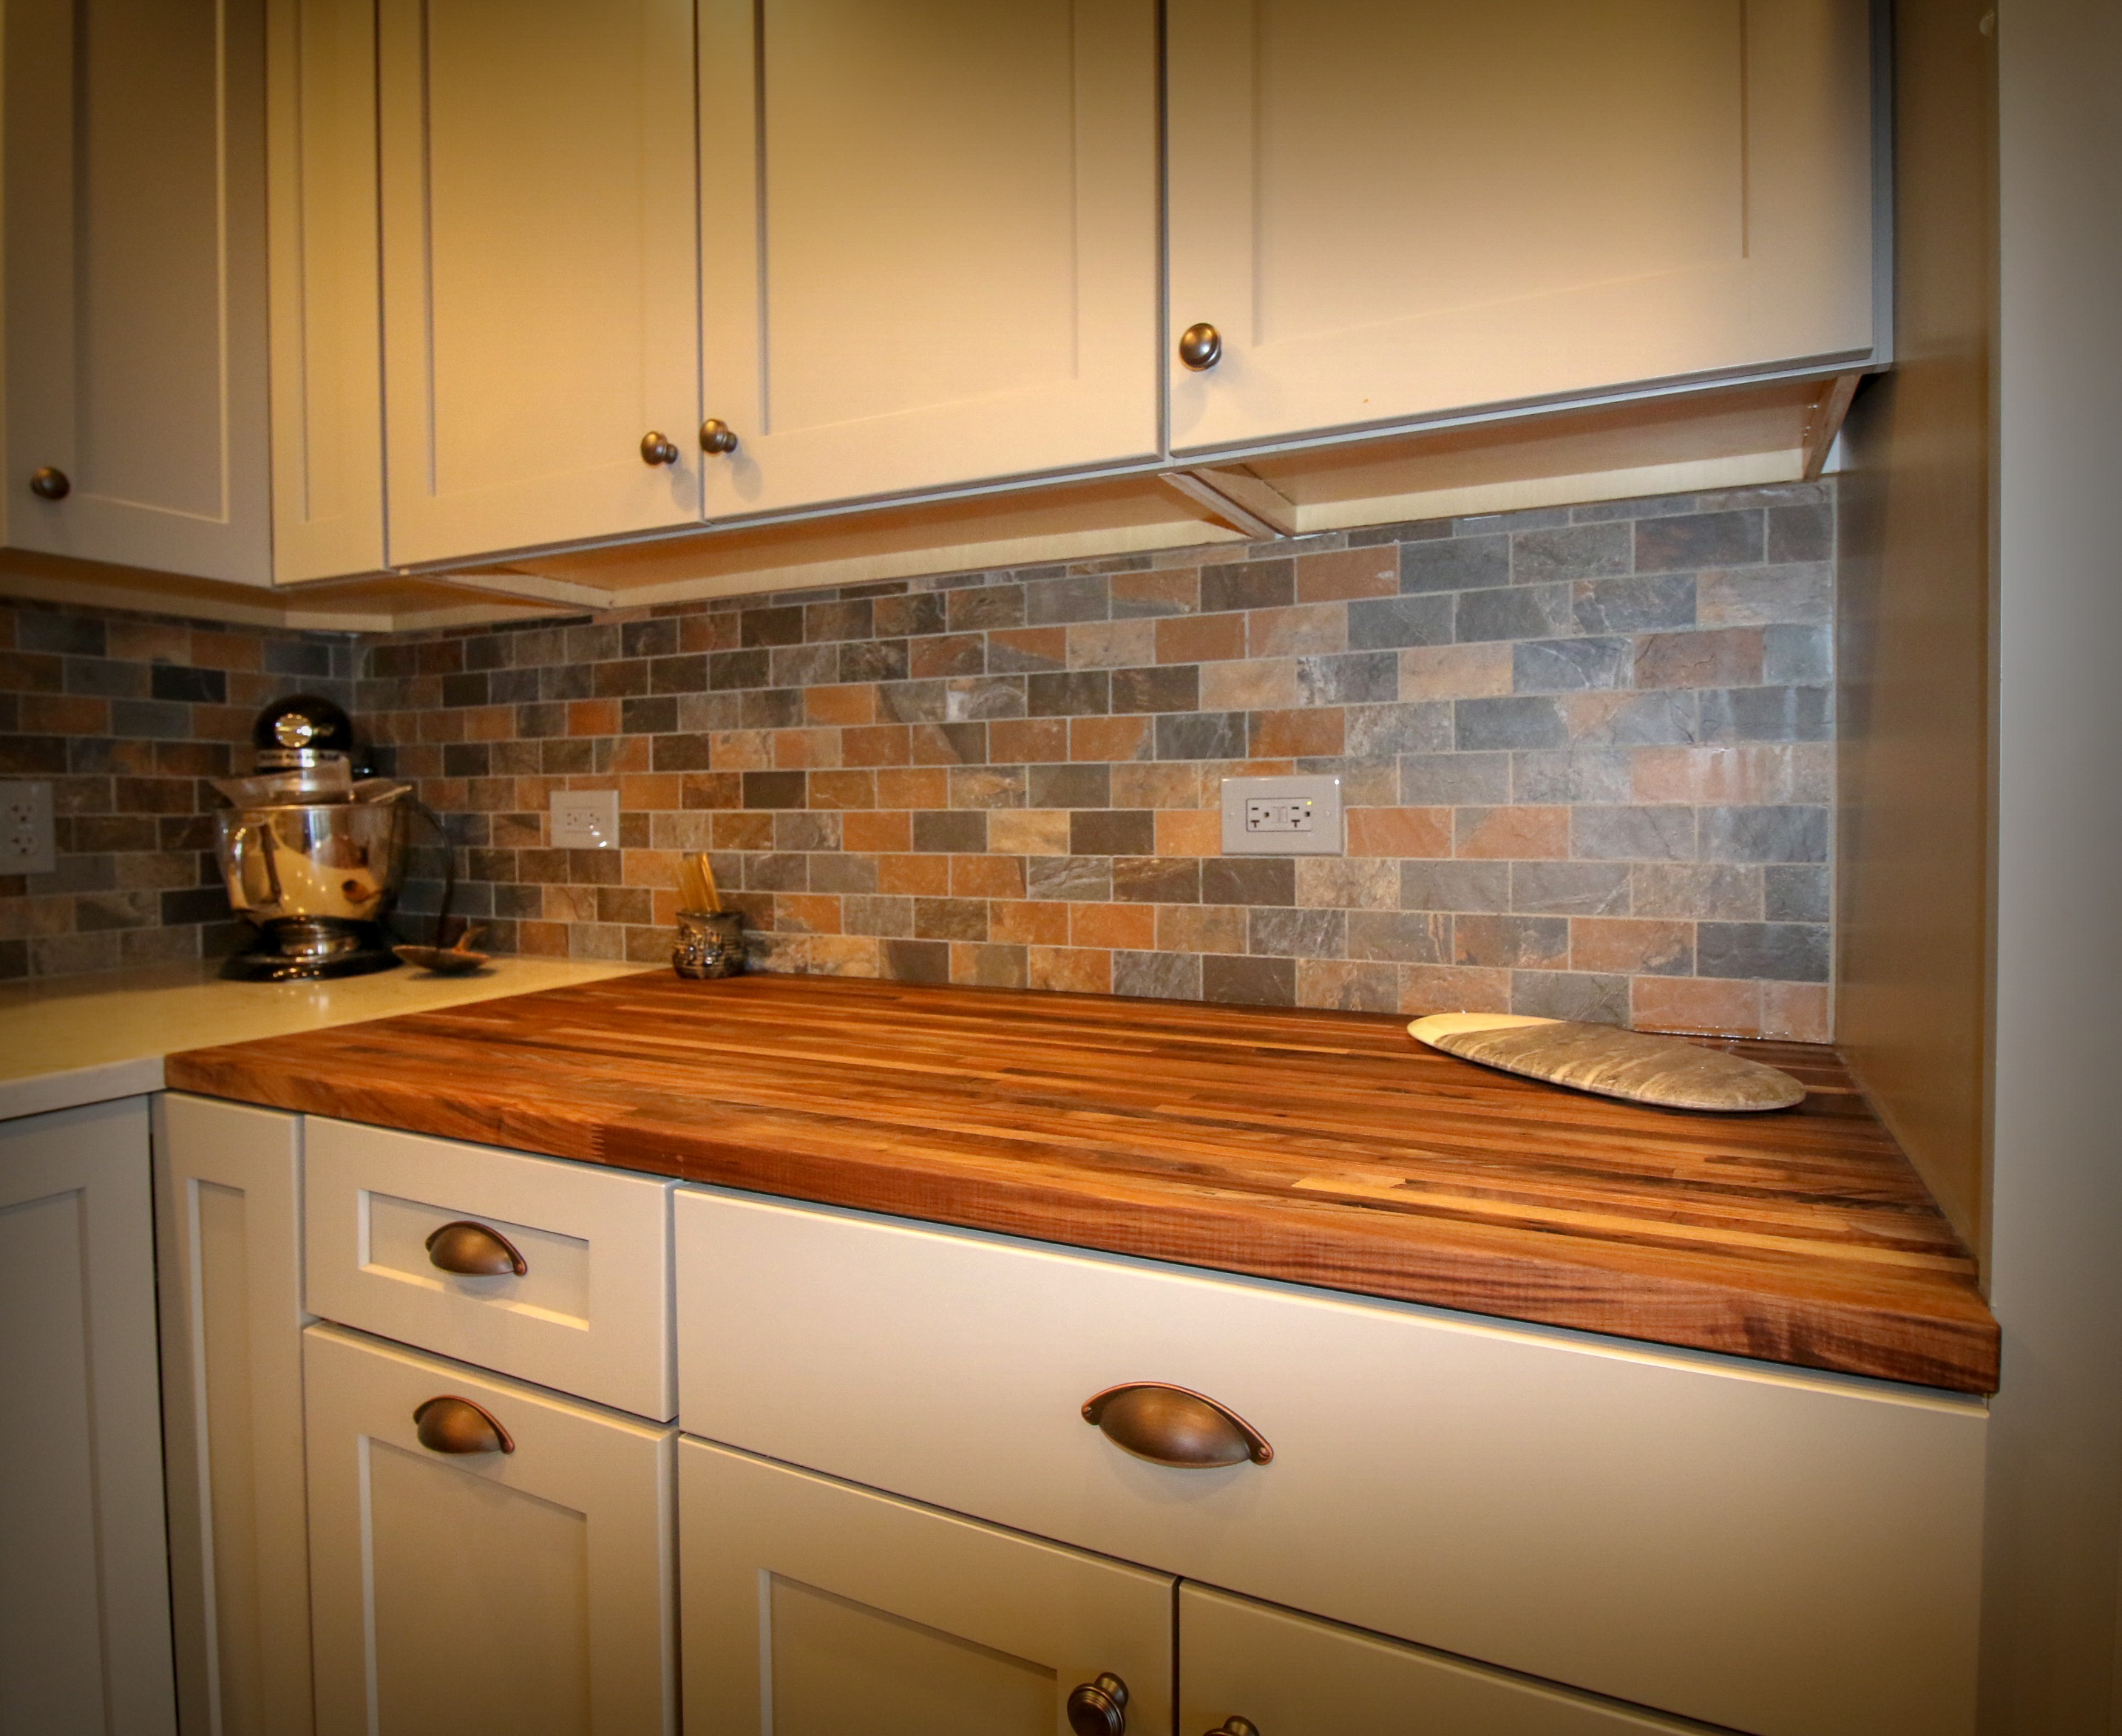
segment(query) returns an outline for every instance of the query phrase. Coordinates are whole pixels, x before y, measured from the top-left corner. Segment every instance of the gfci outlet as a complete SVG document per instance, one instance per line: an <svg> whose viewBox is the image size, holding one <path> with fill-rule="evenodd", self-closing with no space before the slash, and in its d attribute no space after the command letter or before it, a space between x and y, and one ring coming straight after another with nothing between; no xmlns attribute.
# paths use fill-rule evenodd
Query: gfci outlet
<svg viewBox="0 0 2122 1736"><path fill-rule="evenodd" d="M1344 849L1341 779L1336 775L1226 779L1222 781L1222 849L1224 854L1339 854Z"/></svg>
<svg viewBox="0 0 2122 1736"><path fill-rule="evenodd" d="M619 794L615 790L556 792L550 793L551 843L555 848L617 849L619 842Z"/></svg>
<svg viewBox="0 0 2122 1736"><path fill-rule="evenodd" d="M49 873L56 870L53 787L46 782L0 782L0 874Z"/></svg>

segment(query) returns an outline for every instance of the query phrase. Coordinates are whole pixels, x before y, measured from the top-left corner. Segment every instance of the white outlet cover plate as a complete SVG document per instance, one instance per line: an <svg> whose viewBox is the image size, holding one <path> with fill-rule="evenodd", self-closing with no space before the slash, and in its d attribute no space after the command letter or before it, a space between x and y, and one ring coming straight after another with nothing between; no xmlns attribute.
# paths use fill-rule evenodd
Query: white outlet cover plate
<svg viewBox="0 0 2122 1736"><path fill-rule="evenodd" d="M49 782L12 781L0 783L0 873L11 875L49 873L55 871L55 836L53 787Z"/></svg>
<svg viewBox="0 0 2122 1736"><path fill-rule="evenodd" d="M551 844L555 848L592 849L617 849L619 845L619 794L615 790L553 792L549 798Z"/></svg>
<svg viewBox="0 0 2122 1736"><path fill-rule="evenodd" d="M1331 774L1319 775L1225 779L1221 783L1222 854L1278 855L1344 854L1344 834L1341 779ZM1310 802L1308 829L1292 830L1278 825L1274 830L1253 829L1247 822L1249 804L1265 802L1277 807L1289 801Z"/></svg>

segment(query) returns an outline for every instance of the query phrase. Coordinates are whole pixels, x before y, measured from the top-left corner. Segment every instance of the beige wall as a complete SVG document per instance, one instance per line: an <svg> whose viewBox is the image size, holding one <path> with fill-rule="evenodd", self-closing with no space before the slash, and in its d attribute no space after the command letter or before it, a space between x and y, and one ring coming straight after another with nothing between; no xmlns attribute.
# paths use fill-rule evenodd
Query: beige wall
<svg viewBox="0 0 2122 1736"><path fill-rule="evenodd" d="M1861 391L1849 423L1841 528L1839 952L1837 1034L1859 1079L1964 1237L1984 1248L1989 966L1991 466L1993 39L1981 33L1982 0L1896 7L1897 370Z"/></svg>

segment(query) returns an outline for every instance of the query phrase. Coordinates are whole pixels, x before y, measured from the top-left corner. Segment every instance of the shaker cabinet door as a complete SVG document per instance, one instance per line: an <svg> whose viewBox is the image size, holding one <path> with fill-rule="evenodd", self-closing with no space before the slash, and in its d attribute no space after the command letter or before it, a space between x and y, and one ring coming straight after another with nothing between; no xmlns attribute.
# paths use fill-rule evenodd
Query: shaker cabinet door
<svg viewBox="0 0 2122 1736"><path fill-rule="evenodd" d="M1188 1583L1179 1593L1180 1666L1180 1731L1220 1736L1233 1717L1246 1720L1264 1736L1674 1736L1703 1728L1509 1675Z"/></svg>
<svg viewBox="0 0 2122 1736"><path fill-rule="evenodd" d="M698 339L693 9L689 0L622 0L590 7L562 0L382 0L379 43L390 559L400 565L693 522L699 514ZM652 433L670 442L660 462Z"/></svg>
<svg viewBox="0 0 2122 1736"><path fill-rule="evenodd" d="M1090 1727L1069 1717L1071 1696L1109 1677L1124 1692L1125 1729L1147 1733L1170 1729L1173 1583L1170 1579L687 1438L680 1444L685 1722L689 1730L805 1736L1040 1736ZM1119 1702L1112 1681L1099 1691Z"/></svg>
<svg viewBox="0 0 2122 1736"><path fill-rule="evenodd" d="M1183 452L1310 431L1418 420L1459 409L1590 395L1638 382L1872 357L1871 77L1866 0L1172 0L1169 10L1170 327L1174 337L1203 321L1221 334L1221 359L1196 372L1168 354L1172 447Z"/></svg>
<svg viewBox="0 0 2122 1736"><path fill-rule="evenodd" d="M6 540L19 549L261 586L272 580L267 409L264 0L156 6L143 0L8 0L6 7Z"/></svg>
<svg viewBox="0 0 2122 1736"><path fill-rule="evenodd" d="M325 1736L433 1736L472 1729L526 1736L671 1736L675 1729L671 1432L323 1325L304 1333L317 1730ZM424 1431L414 1415L442 1400Z"/></svg>
<svg viewBox="0 0 2122 1736"><path fill-rule="evenodd" d="M705 457L706 513L713 518L1151 456L1157 447L1157 9L1146 0L702 0L700 52L704 413L737 437L734 452Z"/></svg>

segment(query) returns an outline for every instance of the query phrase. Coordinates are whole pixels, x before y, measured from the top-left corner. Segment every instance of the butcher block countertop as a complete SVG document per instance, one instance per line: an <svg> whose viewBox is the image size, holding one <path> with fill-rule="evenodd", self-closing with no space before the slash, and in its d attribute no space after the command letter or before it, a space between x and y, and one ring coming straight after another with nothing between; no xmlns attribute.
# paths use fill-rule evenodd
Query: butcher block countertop
<svg viewBox="0 0 2122 1736"><path fill-rule="evenodd" d="M1811 1093L1799 1108L1754 1116L1698 1115L1587 1097L1423 1049L1396 1018L771 975L701 982L648 974L170 1055L171 1088L814 1201L1654 1342L1980 1393L1995 1389L1998 1332L1975 1287L1973 1262L1830 1049L1763 1042L1736 1046L1797 1075Z"/></svg>

